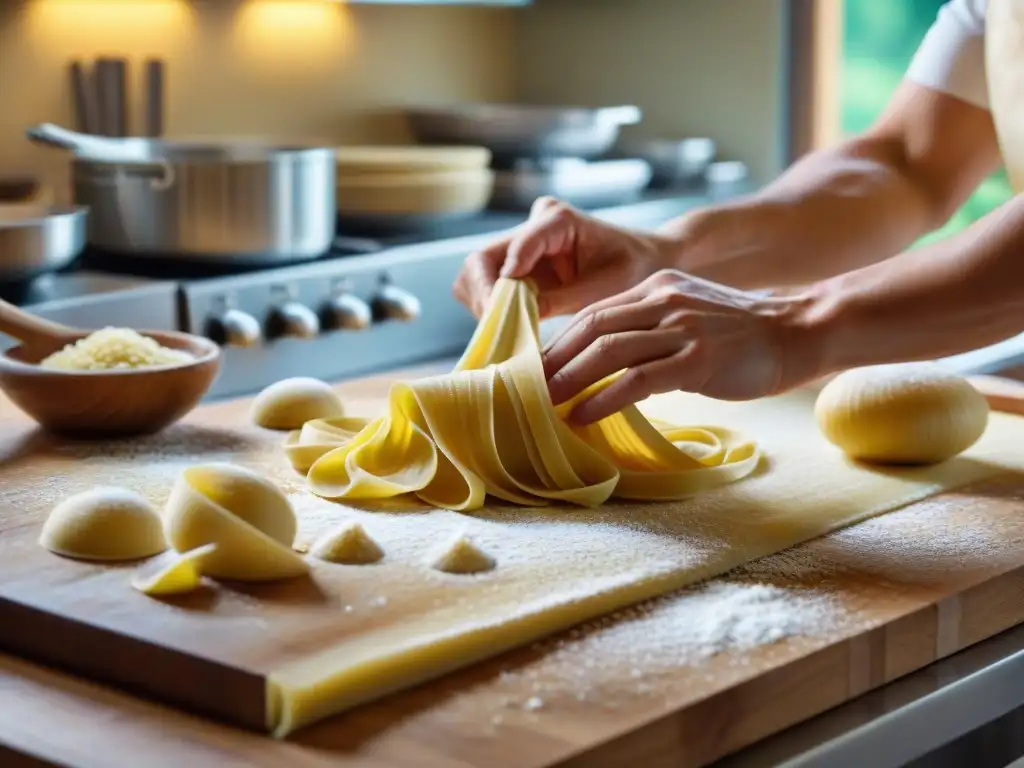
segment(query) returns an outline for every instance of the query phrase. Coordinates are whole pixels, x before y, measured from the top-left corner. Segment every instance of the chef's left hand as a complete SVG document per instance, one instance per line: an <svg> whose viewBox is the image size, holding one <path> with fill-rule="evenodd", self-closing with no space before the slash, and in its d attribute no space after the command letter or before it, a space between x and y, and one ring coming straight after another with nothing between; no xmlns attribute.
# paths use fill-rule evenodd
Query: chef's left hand
<svg viewBox="0 0 1024 768"><path fill-rule="evenodd" d="M593 423L651 395L674 390L698 393L720 400L749 400L785 391L817 377L817 345L804 320L811 300L800 296L765 298L670 270L662 270L625 292L593 304L578 314L544 351L544 366L554 404L563 403L600 380L625 368L626 372L604 390L575 406L570 419L577 424Z"/></svg>

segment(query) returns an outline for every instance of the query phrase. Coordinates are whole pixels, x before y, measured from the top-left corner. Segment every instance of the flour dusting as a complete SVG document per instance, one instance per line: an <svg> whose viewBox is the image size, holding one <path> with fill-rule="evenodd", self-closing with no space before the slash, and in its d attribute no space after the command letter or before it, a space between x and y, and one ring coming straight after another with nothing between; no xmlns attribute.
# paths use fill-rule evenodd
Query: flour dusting
<svg viewBox="0 0 1024 768"><path fill-rule="evenodd" d="M541 709L548 700L591 702L610 707L625 695L647 695L656 689L665 692L667 677L683 667L695 667L721 653L736 653L735 664L745 664L745 652L795 636L826 636L841 626L846 617L841 603L831 594L817 590L784 588L763 584L716 580L609 615L575 628L562 636L538 643L533 649L543 657L543 663L503 672L496 683L504 691L500 706L531 712Z"/></svg>
<svg viewBox="0 0 1024 768"><path fill-rule="evenodd" d="M733 573L748 580L810 584L831 583L852 572L904 582L926 581L967 571L988 569L1016 561L1024 544L1024 537L995 530L990 512L980 512L968 501L955 506L948 498L942 501L928 500L895 512L878 516L815 541L742 566Z"/></svg>
<svg viewBox="0 0 1024 768"><path fill-rule="evenodd" d="M754 651L779 645L781 654L789 654L784 642L802 639L818 647L870 627L872 616L860 613L850 598L850 573L882 588L888 582L935 584L968 572L1019 566L1024 537L1007 535L989 513L978 512L968 496L961 505L948 499L918 503L739 567L722 577L612 614L535 645L536 660L506 669L488 689L497 688L491 731L510 721L509 713L530 717L539 716L536 699L547 709L574 701L610 709L631 698L666 698L703 679L702 666L719 656L739 673L756 658Z"/></svg>
<svg viewBox="0 0 1024 768"><path fill-rule="evenodd" d="M233 431L179 423L157 434L116 440L58 442L41 449L38 454L76 463L76 471L64 473L49 472L32 483L17 489L5 488L3 494L5 505L17 508L20 493L30 493L35 506L42 502L50 506L71 495L99 485L124 487L143 494L154 504L162 505L176 480L184 470L197 464L215 462L238 463L267 476L280 476L287 461L276 448L280 438L276 435L260 436L243 435ZM286 490L299 486L303 480L290 478L278 484ZM239 456L244 456L246 460L239 462Z"/></svg>

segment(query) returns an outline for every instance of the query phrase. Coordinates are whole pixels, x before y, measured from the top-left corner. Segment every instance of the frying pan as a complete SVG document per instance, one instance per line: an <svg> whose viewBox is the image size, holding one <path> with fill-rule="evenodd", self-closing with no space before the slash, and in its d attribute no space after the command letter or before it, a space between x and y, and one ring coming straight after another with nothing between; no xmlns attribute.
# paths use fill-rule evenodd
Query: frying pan
<svg viewBox="0 0 1024 768"><path fill-rule="evenodd" d="M83 251L86 240L86 226L88 211L86 207L23 203L0 205L0 284L21 283L44 274L57 271L69 265Z"/></svg>

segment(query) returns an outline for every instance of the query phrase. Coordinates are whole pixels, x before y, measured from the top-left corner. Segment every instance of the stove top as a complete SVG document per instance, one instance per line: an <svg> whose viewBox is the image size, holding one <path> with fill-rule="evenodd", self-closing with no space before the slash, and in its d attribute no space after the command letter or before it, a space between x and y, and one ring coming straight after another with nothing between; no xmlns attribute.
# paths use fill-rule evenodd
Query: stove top
<svg viewBox="0 0 1024 768"><path fill-rule="evenodd" d="M524 217L520 215L495 212L486 212L473 218L446 221L433 227L403 234L376 238L339 234L327 252L315 258L278 264L254 263L239 259L182 260L172 254L139 256L106 252L93 248L87 249L76 262L72 271L80 270L165 280L198 280L259 272L308 264L326 262L341 258L371 254L395 247L432 242L501 231L521 224Z"/></svg>
<svg viewBox="0 0 1024 768"><path fill-rule="evenodd" d="M344 232L320 258L280 265L208 262L106 253L90 248L68 269L18 286L0 286L0 296L44 317L78 327L97 328L107 325L157 330L178 330L205 335L222 345L222 370L208 398L249 394L283 377L303 375L331 381L459 355L475 329L475 318L452 297L451 287L466 256L500 233L524 223L527 213L488 212L470 219L444 221L431 229L384 237L354 237ZM634 204L595 211L590 215L623 226L652 228L708 200L705 196L675 192L655 193Z"/></svg>
<svg viewBox="0 0 1024 768"><path fill-rule="evenodd" d="M134 290L162 282L146 277L92 271L76 267L74 271L68 271L44 275L27 282L0 284L0 299L21 306L33 306L57 304L76 301L89 297L104 296L119 292Z"/></svg>
<svg viewBox="0 0 1024 768"><path fill-rule="evenodd" d="M184 261L171 255L145 257L107 252L94 248L87 248L73 264L61 271L26 281L0 284L0 299L25 307L33 307L98 296L138 288L158 282L193 282L225 277L250 275L304 265L327 263L354 256L363 256L396 247L496 232L515 227L523 221L522 215L488 212L472 219L447 221L433 228L395 236L374 238L339 235L327 252L316 258L273 265L237 261Z"/></svg>
<svg viewBox="0 0 1024 768"><path fill-rule="evenodd" d="M506 231L522 224L528 214L521 212L486 211L472 218L443 220L433 226L402 234L377 237L355 236L345 233L343 222L339 227L340 233L327 252L311 259L291 261L279 264L247 263L243 260L194 259L184 260L171 254L142 256L107 252L89 246L72 265L59 272L25 282L0 284L0 298L21 306L35 306L56 301L105 293L140 286L153 281L170 281L184 283L221 278L273 273L292 268L331 263L355 256L363 256L403 246L412 246ZM645 195L646 203L679 200L681 192L668 190Z"/></svg>

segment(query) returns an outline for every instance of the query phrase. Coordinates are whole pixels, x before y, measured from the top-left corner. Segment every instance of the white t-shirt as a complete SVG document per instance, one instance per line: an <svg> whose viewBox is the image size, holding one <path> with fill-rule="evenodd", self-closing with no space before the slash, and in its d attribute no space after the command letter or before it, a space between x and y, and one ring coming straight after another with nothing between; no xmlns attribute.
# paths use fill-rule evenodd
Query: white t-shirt
<svg viewBox="0 0 1024 768"><path fill-rule="evenodd" d="M906 73L907 79L955 97L982 108L988 108L988 96L985 69L984 36L988 0L951 0L942 6L935 21L919 47Z"/></svg>

